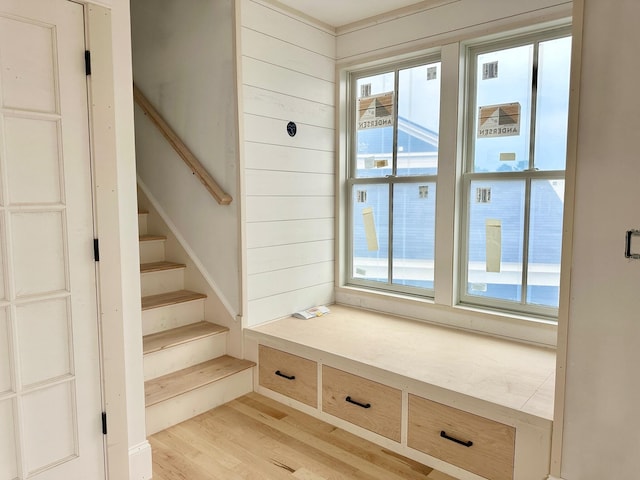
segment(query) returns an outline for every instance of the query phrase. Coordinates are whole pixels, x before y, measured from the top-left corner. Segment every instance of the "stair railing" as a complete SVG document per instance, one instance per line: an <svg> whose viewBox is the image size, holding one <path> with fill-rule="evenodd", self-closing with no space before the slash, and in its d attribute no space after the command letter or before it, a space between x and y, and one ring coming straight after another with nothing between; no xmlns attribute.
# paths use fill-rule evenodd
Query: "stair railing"
<svg viewBox="0 0 640 480"><path fill-rule="evenodd" d="M223 190L209 174L201 163L167 123L140 90L134 84L133 88L134 100L156 126L176 152L183 160L187 165L194 175L198 178L213 197L220 205L229 205L233 198Z"/></svg>

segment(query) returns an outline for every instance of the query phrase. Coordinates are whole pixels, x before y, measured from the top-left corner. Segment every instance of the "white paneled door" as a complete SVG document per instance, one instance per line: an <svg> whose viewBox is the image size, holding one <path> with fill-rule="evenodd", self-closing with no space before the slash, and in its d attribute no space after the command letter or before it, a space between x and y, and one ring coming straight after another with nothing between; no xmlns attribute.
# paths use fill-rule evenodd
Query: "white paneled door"
<svg viewBox="0 0 640 480"><path fill-rule="evenodd" d="M84 6L65 0L0 0L0 480L28 479L49 480L97 480L105 477L103 436L101 426L101 390L93 235L92 196L86 77L84 63Z"/></svg>

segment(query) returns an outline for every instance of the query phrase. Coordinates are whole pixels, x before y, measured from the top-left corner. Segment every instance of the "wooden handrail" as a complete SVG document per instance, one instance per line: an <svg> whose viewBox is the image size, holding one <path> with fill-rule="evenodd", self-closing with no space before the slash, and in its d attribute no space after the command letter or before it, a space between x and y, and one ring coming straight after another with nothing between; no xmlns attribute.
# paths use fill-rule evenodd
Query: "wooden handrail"
<svg viewBox="0 0 640 480"><path fill-rule="evenodd" d="M141 92L135 84L133 87L134 99L150 119L158 128L163 135L176 152L184 161L191 170L220 205L229 205L233 198L223 190L209 174L201 163L166 122L145 96Z"/></svg>

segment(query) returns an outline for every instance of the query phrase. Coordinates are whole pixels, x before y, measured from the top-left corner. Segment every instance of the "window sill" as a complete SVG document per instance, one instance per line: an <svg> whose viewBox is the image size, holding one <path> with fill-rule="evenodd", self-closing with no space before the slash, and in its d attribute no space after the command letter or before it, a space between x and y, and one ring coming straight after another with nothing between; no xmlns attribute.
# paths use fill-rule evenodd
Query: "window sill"
<svg viewBox="0 0 640 480"><path fill-rule="evenodd" d="M336 287L336 302L353 307L405 317L411 319L473 332L541 346L555 348L557 344L557 323L543 319L521 315L496 312L466 305L449 306L436 304L433 300L423 299L386 292L376 291L350 286Z"/></svg>

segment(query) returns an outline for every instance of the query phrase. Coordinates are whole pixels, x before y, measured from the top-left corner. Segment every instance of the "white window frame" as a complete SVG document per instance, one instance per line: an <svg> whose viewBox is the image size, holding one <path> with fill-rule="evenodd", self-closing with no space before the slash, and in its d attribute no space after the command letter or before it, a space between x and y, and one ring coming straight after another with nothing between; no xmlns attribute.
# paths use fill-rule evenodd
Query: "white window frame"
<svg viewBox="0 0 640 480"><path fill-rule="evenodd" d="M351 194L352 186L360 184L393 185L418 182L431 183L437 183L438 174L432 175L394 176L367 178L356 178L355 173L355 166L357 159L357 146L354 140L357 134L354 127L357 121L355 117L358 94L356 90L358 79L394 72L394 138L392 156L392 160L394 167L397 160L397 140L399 119L398 114L399 72L409 68L441 62L439 52L433 52L427 55L422 55L407 61L401 61L384 64L371 68L351 70L348 74L348 84L349 88L347 100L348 109L347 118L348 125L349 151L347 165L346 193L345 197L347 213L346 217L347 245L347 285L356 286L374 290L378 290L427 298L434 298L435 289L431 289L408 286L388 284L353 277L353 232L351 228L354 212ZM389 228L391 236L393 215L392 210L394 200L390 197L389 212ZM390 282L392 268L391 241L389 241L388 269ZM442 78L437 78L440 83Z"/></svg>
<svg viewBox="0 0 640 480"><path fill-rule="evenodd" d="M464 167L459 187L461 194L461 227L459 259L459 303L506 313L510 312L545 319L556 323L558 315L558 308L510 302L490 297L473 296L467 293L468 273L469 208L471 197L475 193L470 191L471 183L478 180L521 180L525 182L525 194L522 273L522 296L526 297L527 285L527 276L531 183L536 180L565 180L566 165L564 170L535 171L531 169L534 161L533 148L535 137L537 90L532 86L530 127L532 133L529 140L529 169L519 172L477 173L473 171L475 138L477 116L476 81L477 57L481 54L530 44L534 44L534 69L538 68L538 45L542 42L571 36L571 27L564 26L559 28L545 29L532 34L514 35L496 41L468 44L465 49L466 75L466 85L464 91L465 118L466 122L463 135Z"/></svg>
<svg viewBox="0 0 640 480"><path fill-rule="evenodd" d="M562 18L545 23L505 26L492 30L487 37L477 37L471 40L469 32L463 32L438 44L430 44L426 49L411 53L403 52L397 57L374 58L362 64L346 63L338 66L338 91L337 184L336 280L335 299L337 303L388 313L418 320L551 347L555 347L557 340L557 320L508 310L499 310L461 303L459 294L461 246L460 230L463 223L461 207L463 200L462 186L463 160L465 155L464 134L465 124L466 66L465 51L470 46L561 28L571 29L571 18ZM375 68L433 54L439 55L441 63L441 104L436 212L435 267L435 294L433 298L404 295L398 292L379 290L348 284L350 248L348 242L350 225L348 171L351 140L348 132L350 104L349 72ZM576 141L570 135L569 142Z"/></svg>

